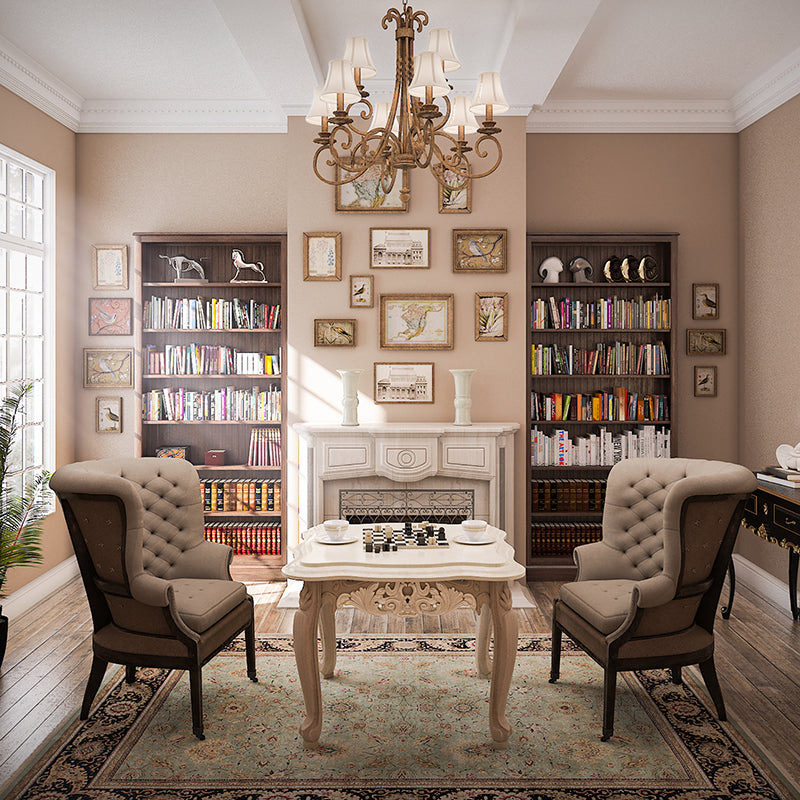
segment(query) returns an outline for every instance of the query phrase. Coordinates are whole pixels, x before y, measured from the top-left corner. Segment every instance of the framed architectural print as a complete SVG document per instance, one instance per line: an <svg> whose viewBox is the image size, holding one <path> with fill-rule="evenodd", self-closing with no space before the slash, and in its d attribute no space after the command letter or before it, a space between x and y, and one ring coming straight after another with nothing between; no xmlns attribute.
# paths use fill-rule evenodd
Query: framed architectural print
<svg viewBox="0 0 800 800"><path fill-rule="evenodd" d="M726 351L726 333L725 329L687 329L687 355L724 355Z"/></svg>
<svg viewBox="0 0 800 800"><path fill-rule="evenodd" d="M475 293L475 341L506 341L508 337L508 319L507 314L508 294L501 292L493 293Z"/></svg>
<svg viewBox="0 0 800 800"><path fill-rule="evenodd" d="M713 283L709 284L693 284L692 291L692 307L693 319L701 320L704 319L717 319L719 315L718 303L719 291L719 284Z"/></svg>
<svg viewBox="0 0 800 800"><path fill-rule="evenodd" d="M370 228L370 259L369 263L371 268L429 268L430 228Z"/></svg>
<svg viewBox="0 0 800 800"><path fill-rule="evenodd" d="M84 358L84 388L107 387L129 388L133 386L133 356L134 352L132 348L117 349L111 348L88 348L83 350Z"/></svg>
<svg viewBox="0 0 800 800"><path fill-rule="evenodd" d="M132 335L132 298L89 298L89 335Z"/></svg>
<svg viewBox="0 0 800 800"><path fill-rule="evenodd" d="M453 234L453 272L479 273L484 272L507 272L507 230L473 229L454 229Z"/></svg>
<svg viewBox="0 0 800 800"><path fill-rule="evenodd" d="M95 430L99 433L122 433L122 397L98 397L96 400L96 411Z"/></svg>
<svg viewBox="0 0 800 800"><path fill-rule="evenodd" d="M374 283L372 275L350 275L350 308L370 308L374 306L373 289Z"/></svg>
<svg viewBox="0 0 800 800"><path fill-rule="evenodd" d="M452 294L380 294L380 347L384 349L431 350L453 348L453 317L454 302Z"/></svg>
<svg viewBox="0 0 800 800"><path fill-rule="evenodd" d="M314 319L314 346L355 346L355 337L356 321L352 319Z"/></svg>
<svg viewBox="0 0 800 800"><path fill-rule="evenodd" d="M433 362L398 363L374 362L374 402L379 403L434 403Z"/></svg>
<svg viewBox="0 0 800 800"><path fill-rule="evenodd" d="M694 397L717 397L717 366L694 366Z"/></svg>
<svg viewBox="0 0 800 800"><path fill-rule="evenodd" d="M335 208L336 212L366 212L370 213L383 212L395 213L408 211L409 203L401 199L401 189L408 190L409 182L408 170L398 170L395 182L390 191L386 193L380 179L380 165L373 165L351 182L334 186ZM336 180L341 180L343 174L341 168L336 166Z"/></svg>
<svg viewBox="0 0 800 800"><path fill-rule="evenodd" d="M93 245L93 290L121 290L128 289L127 245Z"/></svg>
<svg viewBox="0 0 800 800"><path fill-rule="evenodd" d="M437 181L439 197L439 213L471 213L472 179L464 178L452 171L445 168L443 171L445 186Z"/></svg>
<svg viewBox="0 0 800 800"><path fill-rule="evenodd" d="M341 240L342 236L340 232L315 232L303 234L304 240L304 270L303 279L307 281L326 281L341 280Z"/></svg>

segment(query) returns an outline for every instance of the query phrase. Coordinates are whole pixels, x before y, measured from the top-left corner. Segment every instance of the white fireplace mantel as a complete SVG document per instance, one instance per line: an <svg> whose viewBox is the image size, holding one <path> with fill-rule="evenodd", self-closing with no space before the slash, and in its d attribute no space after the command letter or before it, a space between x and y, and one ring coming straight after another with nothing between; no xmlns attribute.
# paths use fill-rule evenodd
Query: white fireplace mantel
<svg viewBox="0 0 800 800"><path fill-rule="evenodd" d="M301 458L301 473L305 472L307 502L301 525L310 527L321 522L324 514L326 485L333 481L379 477L398 484L417 484L431 478L451 478L456 488L460 480L478 481L486 485L488 493L487 523L508 531L507 523L513 516L513 485L514 435L520 427L518 423L480 423L464 426L442 423L375 423L352 426L318 423L297 423L293 426L304 445L306 458Z"/></svg>

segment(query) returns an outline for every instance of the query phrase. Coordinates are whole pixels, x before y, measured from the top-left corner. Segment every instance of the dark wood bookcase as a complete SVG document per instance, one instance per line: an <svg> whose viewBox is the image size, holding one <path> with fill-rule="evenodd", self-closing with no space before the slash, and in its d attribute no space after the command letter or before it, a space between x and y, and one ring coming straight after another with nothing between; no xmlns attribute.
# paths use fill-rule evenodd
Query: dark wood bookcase
<svg viewBox="0 0 800 800"><path fill-rule="evenodd" d="M527 301L528 314L526 360L530 423L527 446L527 567L529 579L570 579L574 574L573 547L600 538L605 481L614 459L640 440L663 452L669 439L670 455L675 456L676 364L675 287L677 260L677 234L530 234L527 238ZM644 281L631 268L626 281L616 261L609 280L604 273L606 263L615 258L637 267L647 255L649 275ZM557 283L544 283L538 271L544 259L555 256L564 264ZM590 282L578 283L568 267L578 257L591 263ZM591 401L596 396L600 413L592 412ZM558 314L558 327L553 327L553 304ZM571 397L564 417L565 397ZM606 444L604 458L600 433ZM540 418L549 411L550 420Z"/></svg>
<svg viewBox="0 0 800 800"><path fill-rule="evenodd" d="M233 545L238 577L280 577L280 567L286 563L285 433L286 281L286 237L282 234L236 234L136 233L136 262L141 273L140 406L140 454L153 457L161 447L189 446L188 455L208 489L206 496L206 537ZM178 282L167 259L181 255L201 263L207 282L200 281L198 272L186 271ZM241 250L245 263L262 263L266 282L253 270L243 271L234 283L233 249ZM207 451L224 450L224 465L205 465ZM272 491L272 510L261 510L267 503L254 504L257 486L259 494ZM250 449L253 436L272 442L256 456ZM215 496L228 492L228 498L209 508L212 482ZM242 354L268 354L275 359L250 357L248 362ZM208 317L213 304L217 321ZM277 488L279 505L274 504Z"/></svg>

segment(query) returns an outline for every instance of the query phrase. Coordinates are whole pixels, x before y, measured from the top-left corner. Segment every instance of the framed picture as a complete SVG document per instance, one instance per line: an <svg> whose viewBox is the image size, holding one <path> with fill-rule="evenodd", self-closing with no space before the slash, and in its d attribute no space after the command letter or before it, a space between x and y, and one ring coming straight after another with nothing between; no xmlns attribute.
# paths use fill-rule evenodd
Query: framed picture
<svg viewBox="0 0 800 800"><path fill-rule="evenodd" d="M89 335L130 335L132 331L132 298L89 298Z"/></svg>
<svg viewBox="0 0 800 800"><path fill-rule="evenodd" d="M398 363L374 362L374 402L379 403L434 403L433 362Z"/></svg>
<svg viewBox="0 0 800 800"><path fill-rule="evenodd" d="M475 341L506 341L508 337L508 294L499 292L493 293L475 293Z"/></svg>
<svg viewBox="0 0 800 800"><path fill-rule="evenodd" d="M370 228L370 268L429 268L430 228Z"/></svg>
<svg viewBox="0 0 800 800"><path fill-rule="evenodd" d="M96 348L94 349L84 349L84 388L101 387L133 387L133 358L134 352L132 348L119 349L105 348Z"/></svg>
<svg viewBox="0 0 800 800"><path fill-rule="evenodd" d="M694 366L694 397L717 397L717 366Z"/></svg>
<svg viewBox="0 0 800 800"><path fill-rule="evenodd" d="M453 272L507 272L507 230L470 229L454 229L453 234Z"/></svg>
<svg viewBox="0 0 800 800"><path fill-rule="evenodd" d="M122 397L98 397L96 400L96 411L95 430L99 433L122 433Z"/></svg>
<svg viewBox="0 0 800 800"><path fill-rule="evenodd" d="M370 308L374 306L373 289L374 284L372 275L352 275L350 278L350 308Z"/></svg>
<svg viewBox="0 0 800 800"><path fill-rule="evenodd" d="M439 198L439 213L471 213L471 207L472 179L465 178L450 170L444 168L443 172L445 185L437 182Z"/></svg>
<svg viewBox="0 0 800 800"><path fill-rule="evenodd" d="M352 319L314 319L314 346L355 346L356 321Z"/></svg>
<svg viewBox="0 0 800 800"><path fill-rule="evenodd" d="M693 284L692 289L692 309L693 319L717 319L719 315L718 304L719 288L719 284L713 283L709 284Z"/></svg>
<svg viewBox="0 0 800 800"><path fill-rule="evenodd" d="M384 191L380 178L380 165L370 166L366 171L351 182L334 186L335 212L388 212L395 213L408 211L409 203L401 199L401 189L409 190L409 178L407 170L400 170L396 180L388 194ZM342 178L342 169L337 166L335 176L337 181Z"/></svg>
<svg viewBox="0 0 800 800"><path fill-rule="evenodd" d="M453 341L454 300L452 294L388 294L380 296L380 347L384 349L417 349L422 350L453 349Z"/></svg>
<svg viewBox="0 0 800 800"><path fill-rule="evenodd" d="M113 290L128 289L127 245L93 245L93 290Z"/></svg>
<svg viewBox="0 0 800 800"><path fill-rule="evenodd" d="M317 232L313 233L304 233L304 270L303 279L309 281L326 281L341 280L341 240L342 236L340 232Z"/></svg>
<svg viewBox="0 0 800 800"><path fill-rule="evenodd" d="M724 355L726 351L726 333L725 329L687 329L687 355Z"/></svg>

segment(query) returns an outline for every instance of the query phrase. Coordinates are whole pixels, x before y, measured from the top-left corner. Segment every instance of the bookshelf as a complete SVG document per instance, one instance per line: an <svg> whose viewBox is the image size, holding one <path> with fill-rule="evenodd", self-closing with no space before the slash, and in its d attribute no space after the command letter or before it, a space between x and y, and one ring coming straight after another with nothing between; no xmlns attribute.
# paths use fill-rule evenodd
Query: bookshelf
<svg viewBox="0 0 800 800"><path fill-rule="evenodd" d="M676 402L675 361L676 354L675 297L677 234L532 234L527 236L528 293L527 374L530 424L527 451L527 570L529 579L571 579L574 575L572 552L575 546L600 539L606 476L616 459L646 455L676 455L674 439ZM558 283L545 283L539 273L540 264L553 256L563 264ZM581 257L593 266L587 282L576 282L569 264ZM636 273L645 257L646 279ZM611 261L610 281L603 268Z"/></svg>
<svg viewBox="0 0 800 800"><path fill-rule="evenodd" d="M163 447L189 447L188 458L198 469L203 488L206 539L232 545L237 577L276 578L285 562L285 417L283 413L285 392L286 235L279 234L208 234L136 233L136 261L141 272L140 380L139 440L143 456L153 456ZM167 259L183 255L201 265L206 280L195 270L184 270L180 281ZM245 263L263 264L264 282L255 270L241 270L237 282L230 282L236 272L231 255L238 249ZM207 451L225 451L213 463L205 464Z"/></svg>

